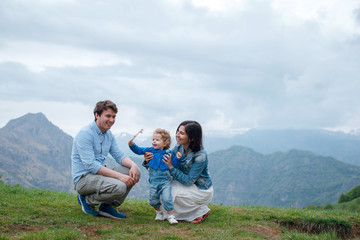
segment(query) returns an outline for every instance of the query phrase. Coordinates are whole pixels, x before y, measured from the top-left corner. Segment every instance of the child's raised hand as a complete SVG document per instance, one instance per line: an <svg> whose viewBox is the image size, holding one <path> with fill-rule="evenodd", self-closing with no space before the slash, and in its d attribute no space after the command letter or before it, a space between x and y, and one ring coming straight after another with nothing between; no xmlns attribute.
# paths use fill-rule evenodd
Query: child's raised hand
<svg viewBox="0 0 360 240"><path fill-rule="evenodd" d="M133 145L133 140L131 140L133 139L129 140L128 145L131 146Z"/></svg>
<svg viewBox="0 0 360 240"><path fill-rule="evenodd" d="M183 155L179 152L178 153L177 151L176 156L179 160L182 156Z"/></svg>

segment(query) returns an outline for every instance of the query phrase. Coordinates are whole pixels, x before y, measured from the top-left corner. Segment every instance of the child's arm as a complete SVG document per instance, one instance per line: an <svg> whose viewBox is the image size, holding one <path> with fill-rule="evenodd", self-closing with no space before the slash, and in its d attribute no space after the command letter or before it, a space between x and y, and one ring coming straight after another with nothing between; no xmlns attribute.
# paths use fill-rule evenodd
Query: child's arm
<svg viewBox="0 0 360 240"><path fill-rule="evenodd" d="M179 151L178 153L177 151L176 156L178 159L181 159L182 155Z"/></svg>
<svg viewBox="0 0 360 240"><path fill-rule="evenodd" d="M179 152L176 153L176 156L172 151L171 153L173 156L172 161L172 165L176 168L178 168L180 165L182 154Z"/></svg>
<svg viewBox="0 0 360 240"><path fill-rule="evenodd" d="M146 148L138 147L131 139L128 144L129 144L129 146L129 147L131 150L133 152L138 155L142 155L146 152L150 151L151 148ZM130 145L131 144L132 142L132 145Z"/></svg>

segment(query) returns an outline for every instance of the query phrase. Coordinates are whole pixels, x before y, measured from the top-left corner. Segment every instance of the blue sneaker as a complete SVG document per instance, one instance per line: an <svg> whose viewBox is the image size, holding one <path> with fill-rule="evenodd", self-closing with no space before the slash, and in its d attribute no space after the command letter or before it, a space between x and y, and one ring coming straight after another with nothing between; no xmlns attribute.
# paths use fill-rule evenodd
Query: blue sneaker
<svg viewBox="0 0 360 240"><path fill-rule="evenodd" d="M98 216L99 214L97 210L95 210L95 208L87 203L86 202L85 197L86 196L78 194L77 199L82 208L82 211L85 213L90 214L94 216Z"/></svg>
<svg viewBox="0 0 360 240"><path fill-rule="evenodd" d="M122 213L121 213L116 210L111 206L103 203L103 204L100 205L99 210L99 215L101 215L105 217L113 218L118 219L126 218L126 215Z"/></svg>

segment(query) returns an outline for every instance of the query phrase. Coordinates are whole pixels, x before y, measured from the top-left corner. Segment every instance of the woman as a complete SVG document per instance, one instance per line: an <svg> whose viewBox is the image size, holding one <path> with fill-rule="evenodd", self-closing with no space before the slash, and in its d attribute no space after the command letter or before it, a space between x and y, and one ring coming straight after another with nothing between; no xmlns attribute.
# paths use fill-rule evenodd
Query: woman
<svg viewBox="0 0 360 240"><path fill-rule="evenodd" d="M180 165L177 169L173 167L170 154L166 155L163 160L170 169L170 173L173 179L172 184L172 195L174 207L174 215L179 220L184 220L193 223L202 223L211 212L207 205L212 200L213 194L213 188L211 179L208 170L208 162L207 155L202 144L202 129L200 124L195 121L183 121L178 127L176 133L177 146L174 147L173 152L180 152L182 155ZM145 158L147 162L152 159L152 154L147 154ZM165 219L167 212L161 208Z"/></svg>

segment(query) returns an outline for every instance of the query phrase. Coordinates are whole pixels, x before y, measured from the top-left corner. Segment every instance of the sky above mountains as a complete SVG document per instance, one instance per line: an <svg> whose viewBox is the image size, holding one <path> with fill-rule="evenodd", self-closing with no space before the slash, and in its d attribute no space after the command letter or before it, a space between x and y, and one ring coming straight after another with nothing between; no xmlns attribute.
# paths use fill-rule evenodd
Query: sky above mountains
<svg viewBox="0 0 360 240"><path fill-rule="evenodd" d="M121 0L96 1L72 0L1 0L0 5L0 124L1 128L11 119L19 117L29 112L43 112L49 120L72 136L94 118L92 112L96 101L107 99L114 101L118 106L117 122L112 129L115 133L124 132L135 133L142 127L148 134L158 127L169 129L173 134L179 122L189 119L198 120L206 133L231 134L254 128L321 128L347 130L360 129L360 103L359 99L360 79L360 2L352 0L341 1L337 0L270 0L266 1L234 0L150 0L125 1Z"/></svg>

